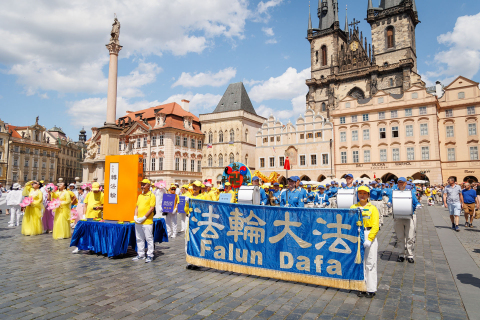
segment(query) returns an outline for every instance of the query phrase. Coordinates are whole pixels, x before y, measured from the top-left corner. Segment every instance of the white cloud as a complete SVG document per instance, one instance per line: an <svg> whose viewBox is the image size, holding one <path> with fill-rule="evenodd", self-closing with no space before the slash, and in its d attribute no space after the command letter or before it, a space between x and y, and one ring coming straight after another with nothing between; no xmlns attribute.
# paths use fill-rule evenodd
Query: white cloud
<svg viewBox="0 0 480 320"><path fill-rule="evenodd" d="M228 84L230 80L236 76L236 69L231 67L230 67L213 74L210 72L204 73L200 73L192 75L188 73L183 72L180 77L172 86L173 87L179 86L188 87L197 87L208 86L219 87Z"/></svg>
<svg viewBox="0 0 480 320"><path fill-rule="evenodd" d="M259 103L266 100L274 99L287 100L292 99L301 95L305 96L308 91L308 88L305 83L306 79L310 79L310 67L299 72L295 68L289 67L285 73L278 77L274 78L273 77L261 84L255 86L250 90L249 95L251 99Z"/></svg>
<svg viewBox="0 0 480 320"><path fill-rule="evenodd" d="M243 79L243 83L248 86L252 86L257 84L265 82L262 80L256 80L250 79L252 80Z"/></svg>
<svg viewBox="0 0 480 320"><path fill-rule="evenodd" d="M82 0L60 1L37 1L33 6L30 1L19 0L2 3L0 14L0 36L2 43L0 50L0 63L8 67L10 74L17 76L18 82L25 87L25 92L30 95L43 90L54 90L63 93L77 92L97 93L105 87L105 77L102 70L109 61L108 52L105 48L113 20L112 13L116 12L121 23L120 43L124 46L119 56L120 59L134 55L145 57L152 55L160 56L167 51L175 55L184 55L188 53L201 53L207 48L213 46L216 38L222 37L233 42L239 39L243 39L246 20L253 17L253 13L248 9L248 0L212 0L200 2L196 0L157 0L143 1L140 6L136 1L121 0L87 1ZM139 96L138 91L131 94Z"/></svg>
<svg viewBox="0 0 480 320"><path fill-rule="evenodd" d="M201 113L205 113L213 111L214 107L216 107L218 103L222 97L221 95L215 95L207 93L208 94L194 94L190 92L184 94L180 94L174 95L170 97L161 103L162 104L174 102L180 103L184 99L191 101L189 105L190 112L197 115Z"/></svg>
<svg viewBox="0 0 480 320"><path fill-rule="evenodd" d="M270 0L266 2L261 1L259 2L257 7L257 11L262 14L262 13L266 13L269 9L277 6L283 2L283 0Z"/></svg>
<svg viewBox="0 0 480 320"><path fill-rule="evenodd" d="M271 36L273 37L275 35L273 30L272 28L268 28L264 27L263 29L262 27L262 31L266 34L264 35Z"/></svg>
<svg viewBox="0 0 480 320"><path fill-rule="evenodd" d="M301 95L292 99L291 100L292 108L290 109L282 110L274 109L265 105L262 105L256 109L257 113L261 116L265 117L269 117L270 115L274 115L276 119L283 120L291 120L294 124L297 118L301 115L303 116L306 110L306 95Z"/></svg>
<svg viewBox="0 0 480 320"><path fill-rule="evenodd" d="M458 18L453 31L440 35L437 39L439 43L449 47L448 49L440 52L435 55L434 61L438 71L431 71L426 73L427 78L437 80L441 80L446 84L460 74L470 79L480 71L480 35L476 30L480 29L480 13L477 14L470 16L463 16Z"/></svg>
<svg viewBox="0 0 480 320"><path fill-rule="evenodd" d="M267 44L276 44L277 42L277 40L275 39L270 39L265 42Z"/></svg>

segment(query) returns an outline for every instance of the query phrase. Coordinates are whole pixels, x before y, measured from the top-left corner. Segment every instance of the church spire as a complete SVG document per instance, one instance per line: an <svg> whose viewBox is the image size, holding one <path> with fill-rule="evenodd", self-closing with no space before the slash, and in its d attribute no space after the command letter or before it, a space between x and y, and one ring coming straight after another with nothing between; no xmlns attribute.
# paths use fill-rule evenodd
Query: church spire
<svg viewBox="0 0 480 320"><path fill-rule="evenodd" d="M346 11L345 26L345 30L344 28L345 33L348 33L348 5L346 5Z"/></svg>
<svg viewBox="0 0 480 320"><path fill-rule="evenodd" d="M374 9L373 8L372 0L368 0L368 10Z"/></svg>
<svg viewBox="0 0 480 320"><path fill-rule="evenodd" d="M309 15L308 28L309 33L312 29L312 24L311 13L310 2L309 5Z"/></svg>
<svg viewBox="0 0 480 320"><path fill-rule="evenodd" d="M416 12L417 12L416 4L415 0L412 1L413 7L413 11Z"/></svg>
<svg viewBox="0 0 480 320"><path fill-rule="evenodd" d="M335 22L339 22L339 18L338 13L339 9L338 4L338 0L333 0L334 4L334 10L335 18Z"/></svg>

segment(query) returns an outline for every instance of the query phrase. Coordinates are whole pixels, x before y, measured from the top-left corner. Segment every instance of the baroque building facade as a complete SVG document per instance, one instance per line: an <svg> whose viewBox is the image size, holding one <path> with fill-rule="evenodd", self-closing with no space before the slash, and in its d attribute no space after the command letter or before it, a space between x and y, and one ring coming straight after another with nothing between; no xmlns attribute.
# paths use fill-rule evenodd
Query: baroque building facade
<svg viewBox="0 0 480 320"><path fill-rule="evenodd" d="M0 184L1 182L5 188L7 181L8 160L8 156L10 139L10 135L8 131L8 128L4 121L3 122L0 118Z"/></svg>
<svg viewBox="0 0 480 320"><path fill-rule="evenodd" d="M221 183L222 177L225 167L234 162L239 162L248 166L252 172L256 169L256 133L266 119L257 115L249 97L242 82L238 82L229 85L222 98L213 112L208 114L201 114L200 119L202 130L205 137L205 142L203 146L203 168L202 170L203 178L217 184Z"/></svg>

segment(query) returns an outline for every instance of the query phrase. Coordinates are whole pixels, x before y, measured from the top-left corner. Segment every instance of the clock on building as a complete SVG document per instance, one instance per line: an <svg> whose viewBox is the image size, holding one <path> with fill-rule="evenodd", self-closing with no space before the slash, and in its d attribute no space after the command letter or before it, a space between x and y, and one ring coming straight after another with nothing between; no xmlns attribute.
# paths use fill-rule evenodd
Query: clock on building
<svg viewBox="0 0 480 320"><path fill-rule="evenodd" d="M352 51L357 51L359 47L359 43L357 41L353 41L350 45L351 52Z"/></svg>

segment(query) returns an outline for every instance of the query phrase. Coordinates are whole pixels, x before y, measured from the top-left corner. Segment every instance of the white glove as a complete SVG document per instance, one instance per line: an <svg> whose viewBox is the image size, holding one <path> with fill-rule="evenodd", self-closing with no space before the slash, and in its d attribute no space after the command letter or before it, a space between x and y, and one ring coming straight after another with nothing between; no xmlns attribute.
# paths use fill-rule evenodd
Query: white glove
<svg viewBox="0 0 480 320"><path fill-rule="evenodd" d="M135 221L139 224L143 223L146 219L145 215L144 217L139 218L137 217L136 216Z"/></svg>
<svg viewBox="0 0 480 320"><path fill-rule="evenodd" d="M370 248L372 243L371 241L367 240L364 242L364 248Z"/></svg>
<svg viewBox="0 0 480 320"><path fill-rule="evenodd" d="M289 204L287 204L283 207L289 207Z"/></svg>
<svg viewBox="0 0 480 320"><path fill-rule="evenodd" d="M392 207L392 203L388 202L390 203L387 203L387 207L390 208Z"/></svg>

